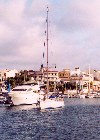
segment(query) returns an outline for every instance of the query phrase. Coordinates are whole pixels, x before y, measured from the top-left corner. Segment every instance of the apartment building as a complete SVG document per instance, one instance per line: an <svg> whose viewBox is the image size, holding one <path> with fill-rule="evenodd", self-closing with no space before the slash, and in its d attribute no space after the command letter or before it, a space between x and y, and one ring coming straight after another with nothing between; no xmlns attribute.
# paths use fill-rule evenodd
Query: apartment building
<svg viewBox="0 0 100 140"><path fill-rule="evenodd" d="M67 82L65 83L70 82L70 69L63 69L63 70L58 73L58 74L60 81Z"/></svg>
<svg viewBox="0 0 100 140"><path fill-rule="evenodd" d="M56 70L49 69L48 72L48 78L49 82L55 82L59 80L58 73L58 71ZM47 71L48 70L44 69L43 74L43 81L46 82L47 80Z"/></svg>

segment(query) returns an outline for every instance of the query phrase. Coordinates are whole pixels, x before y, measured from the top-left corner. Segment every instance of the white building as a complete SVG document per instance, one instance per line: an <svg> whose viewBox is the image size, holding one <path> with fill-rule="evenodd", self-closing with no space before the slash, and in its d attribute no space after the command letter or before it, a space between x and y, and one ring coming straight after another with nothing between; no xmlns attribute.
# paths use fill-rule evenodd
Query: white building
<svg viewBox="0 0 100 140"><path fill-rule="evenodd" d="M18 72L18 71L14 69L15 70L8 70L6 73L6 78L14 77L12 78L14 78Z"/></svg>
<svg viewBox="0 0 100 140"><path fill-rule="evenodd" d="M76 67L75 70L71 70L71 75L75 75L79 76L81 73L81 71L79 67Z"/></svg>
<svg viewBox="0 0 100 140"><path fill-rule="evenodd" d="M1 81L3 81L7 79L9 77L10 78L11 77L15 77L18 72L18 71L14 69L15 70L11 70L5 69L4 70L0 70L0 77Z"/></svg>
<svg viewBox="0 0 100 140"><path fill-rule="evenodd" d="M0 70L0 82L4 81L3 80L4 75L3 74Z"/></svg>
<svg viewBox="0 0 100 140"><path fill-rule="evenodd" d="M92 91L94 78L93 74L89 74L83 73L85 74L82 74L81 78L82 78L80 82L80 84L82 87L82 89L84 93L88 93L89 91L89 87L91 92L91 89Z"/></svg>
<svg viewBox="0 0 100 140"><path fill-rule="evenodd" d="M1 82L5 81L6 77L6 74L4 74L8 71L5 69L4 70L0 70L0 82Z"/></svg>
<svg viewBox="0 0 100 140"><path fill-rule="evenodd" d="M49 69L48 72L48 81L53 82L55 82L59 80L58 73L58 71L56 70ZM48 71L44 70L43 75L44 80L46 83L47 79L47 72Z"/></svg>

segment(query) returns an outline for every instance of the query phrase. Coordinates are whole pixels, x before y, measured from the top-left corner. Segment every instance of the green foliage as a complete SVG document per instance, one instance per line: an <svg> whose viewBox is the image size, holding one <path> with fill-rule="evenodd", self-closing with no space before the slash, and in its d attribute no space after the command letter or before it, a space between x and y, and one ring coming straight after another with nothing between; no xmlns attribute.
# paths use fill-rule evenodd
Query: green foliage
<svg viewBox="0 0 100 140"><path fill-rule="evenodd" d="M25 81L29 81L30 79L27 75L26 73L25 75L25 73L21 71L21 74L20 75L16 75L13 79L13 77L9 78L7 78L7 80L10 84L11 88L13 88L18 85L22 85Z"/></svg>

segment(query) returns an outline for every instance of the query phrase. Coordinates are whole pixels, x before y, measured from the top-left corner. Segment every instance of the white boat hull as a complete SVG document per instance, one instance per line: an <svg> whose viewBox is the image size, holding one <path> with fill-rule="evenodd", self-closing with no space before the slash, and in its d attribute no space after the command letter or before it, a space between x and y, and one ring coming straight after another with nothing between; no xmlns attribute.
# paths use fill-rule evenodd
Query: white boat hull
<svg viewBox="0 0 100 140"><path fill-rule="evenodd" d="M10 95L11 97L11 98L13 105L17 105L26 104L36 104L38 102L39 98L38 94L34 93L26 94L21 93L23 94L19 93L21 94L14 94Z"/></svg>
<svg viewBox="0 0 100 140"><path fill-rule="evenodd" d="M82 99L85 99L86 97L86 95L84 94L78 96Z"/></svg>
<svg viewBox="0 0 100 140"><path fill-rule="evenodd" d="M47 100L43 101L40 101L40 108L42 109L55 108L63 107L64 105L64 101L60 100L59 100L45 99Z"/></svg>

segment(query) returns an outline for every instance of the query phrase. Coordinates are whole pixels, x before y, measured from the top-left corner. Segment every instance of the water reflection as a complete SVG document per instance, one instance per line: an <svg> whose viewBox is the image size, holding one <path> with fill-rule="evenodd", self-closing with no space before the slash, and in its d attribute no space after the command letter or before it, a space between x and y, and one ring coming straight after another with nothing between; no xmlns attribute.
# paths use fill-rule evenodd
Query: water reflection
<svg viewBox="0 0 100 140"><path fill-rule="evenodd" d="M23 110L27 110L36 109L36 106L34 105L18 105L20 106L15 106L11 107L13 111L14 110L16 111Z"/></svg>

